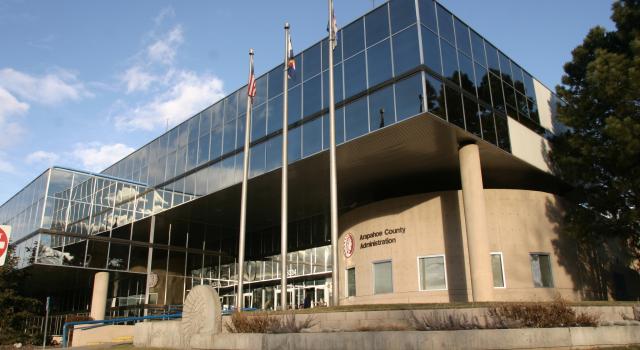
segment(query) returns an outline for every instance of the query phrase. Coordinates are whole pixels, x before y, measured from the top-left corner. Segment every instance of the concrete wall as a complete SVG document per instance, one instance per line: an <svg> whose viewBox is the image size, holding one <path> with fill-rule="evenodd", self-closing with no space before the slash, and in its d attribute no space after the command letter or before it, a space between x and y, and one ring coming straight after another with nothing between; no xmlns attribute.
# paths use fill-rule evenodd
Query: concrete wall
<svg viewBox="0 0 640 350"><path fill-rule="evenodd" d="M543 171L551 173L551 170L547 161L550 144L547 140L538 134L511 118L507 118L511 148L511 153L515 156L521 159Z"/></svg>
<svg viewBox="0 0 640 350"><path fill-rule="evenodd" d="M130 343L134 338L134 326L128 325L110 325L96 328L86 329L87 330L74 329L73 334L72 342L71 346L75 347L82 346L86 346L113 343ZM85 325L79 328L86 327Z"/></svg>
<svg viewBox="0 0 640 350"><path fill-rule="evenodd" d="M470 300L470 290L469 263L461 191L450 191L415 195L390 199L358 208L344 214L340 219L340 248L348 232L354 239L353 256L346 258L343 249L339 249L339 282L341 286L341 304L424 303L466 302ZM489 189L484 191L486 203L487 221L490 252L502 252L506 288L493 288L494 301L551 300L559 293L568 300L581 300L577 265L576 250L571 240L559 235L559 221L562 214L559 197L543 192L520 190ZM447 289L435 291L419 291L418 257L445 254ZM547 253L551 256L554 288L534 288L529 254L533 252ZM373 261L392 260L393 293L373 295ZM346 297L346 276L345 269L349 267L356 267L356 297ZM361 239L361 235L403 227L406 233L386 235L371 239ZM396 240L392 243L362 248L363 243L389 237Z"/></svg>
<svg viewBox="0 0 640 350"><path fill-rule="evenodd" d="M550 90L537 80L533 79L536 96L537 104L541 126L555 133L556 131L557 125L555 121L556 111L556 102L555 98Z"/></svg>

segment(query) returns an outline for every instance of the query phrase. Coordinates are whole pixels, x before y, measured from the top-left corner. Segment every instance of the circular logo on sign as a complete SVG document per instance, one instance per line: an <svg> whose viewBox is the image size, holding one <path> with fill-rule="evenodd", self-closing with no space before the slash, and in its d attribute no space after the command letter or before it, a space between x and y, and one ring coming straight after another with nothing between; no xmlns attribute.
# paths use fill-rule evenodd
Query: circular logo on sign
<svg viewBox="0 0 640 350"><path fill-rule="evenodd" d="M346 258L350 258L353 254L355 245L353 236L349 233L347 233L344 238L343 246L344 254Z"/></svg>
<svg viewBox="0 0 640 350"><path fill-rule="evenodd" d="M149 288L153 288L157 286L159 280L159 276L155 272L151 272L148 276L147 285Z"/></svg>
<svg viewBox="0 0 640 350"><path fill-rule="evenodd" d="M8 238L6 234L2 228L0 228L0 257L2 257L6 252L8 248L9 242L8 243Z"/></svg>

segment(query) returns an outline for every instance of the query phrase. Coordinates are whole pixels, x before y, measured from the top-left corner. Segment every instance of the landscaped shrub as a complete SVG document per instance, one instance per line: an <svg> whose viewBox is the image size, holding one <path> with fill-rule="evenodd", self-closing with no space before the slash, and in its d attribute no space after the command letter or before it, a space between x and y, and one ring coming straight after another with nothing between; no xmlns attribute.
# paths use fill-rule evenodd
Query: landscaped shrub
<svg viewBox="0 0 640 350"><path fill-rule="evenodd" d="M291 313L285 315L281 318L265 313L234 312L231 317L231 322L224 325L229 333L299 333L302 329L311 328L317 323L315 319L312 315L307 316L302 322L296 323L296 315Z"/></svg>
<svg viewBox="0 0 640 350"><path fill-rule="evenodd" d="M547 303L542 302L538 303L527 303L507 304L495 307L489 308L489 315L502 323L507 324L509 328L547 328L558 327L597 326L600 316L582 312L577 312L572 308L568 304L564 299L558 297L553 302Z"/></svg>
<svg viewBox="0 0 640 350"><path fill-rule="evenodd" d="M407 317L413 328L420 331L449 330L456 330L477 329L484 328L475 316L471 317L464 314L459 314L455 313L451 314L436 311L419 315L412 311L408 315Z"/></svg>

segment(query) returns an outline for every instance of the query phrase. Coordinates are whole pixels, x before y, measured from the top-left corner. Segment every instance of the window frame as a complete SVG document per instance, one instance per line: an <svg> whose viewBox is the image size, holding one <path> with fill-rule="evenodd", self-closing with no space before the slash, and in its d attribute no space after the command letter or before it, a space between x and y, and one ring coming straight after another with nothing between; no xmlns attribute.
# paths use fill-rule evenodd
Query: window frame
<svg viewBox="0 0 640 350"><path fill-rule="evenodd" d="M387 259L375 260L371 262L372 272L371 274L372 282L373 295L383 295L390 294L394 293L394 286L393 267L393 263L391 258ZM390 263L391 265L391 290L390 292L380 293L376 293L375 282L376 282L375 273L375 265L377 264L381 264L384 263Z"/></svg>
<svg viewBox="0 0 640 350"><path fill-rule="evenodd" d="M446 256L443 252L443 254L437 254L417 256L418 287L418 291L423 292L446 291L448 290L448 280L447 271ZM421 259L430 258L435 258L437 257L442 257L443 259L444 274L445 284L445 288L422 289L422 284L421 263Z"/></svg>
<svg viewBox="0 0 640 350"><path fill-rule="evenodd" d="M356 274L356 267L354 266L349 266L345 268L345 289L346 293L345 294L346 298L351 298L356 297L357 293L357 287L355 282ZM355 294L353 295L349 295L349 270L353 270L354 272L354 284Z"/></svg>
<svg viewBox="0 0 640 350"><path fill-rule="evenodd" d="M501 287L492 287L495 289L506 289L507 287L506 277L505 273L504 264L504 256L503 252L499 251L494 251L490 252L490 257L492 257L494 255L500 255L501 268L502 274L503 286Z"/></svg>
<svg viewBox="0 0 640 350"><path fill-rule="evenodd" d="M544 288L548 289L551 288L555 288L555 281L552 263L551 262L551 254L547 252L543 252L537 251L535 252L530 252L529 255L529 259L530 267L532 275L531 275L533 286L533 288ZM549 286L541 286L539 287L535 285L535 282L533 278L534 274L533 268L532 259L534 255L541 256L545 256L549 257L549 269L551 285ZM542 277L542 270L540 270L541 274Z"/></svg>

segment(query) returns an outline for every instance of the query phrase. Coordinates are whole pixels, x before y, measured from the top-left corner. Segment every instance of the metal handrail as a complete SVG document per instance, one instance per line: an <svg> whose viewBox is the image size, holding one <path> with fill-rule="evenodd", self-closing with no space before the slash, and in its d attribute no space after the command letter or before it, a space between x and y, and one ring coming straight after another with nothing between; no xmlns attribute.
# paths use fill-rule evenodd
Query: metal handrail
<svg viewBox="0 0 640 350"><path fill-rule="evenodd" d="M160 319L164 320L166 319L181 318L183 313L175 313L177 314L159 315L136 317L131 317L112 319L104 320L82 321L70 322L66 322L63 327L63 332L62 347L65 348L68 346L68 337L69 327L84 324L92 324L96 325L101 324L98 326L94 326L86 328L87 329L95 328L111 324L140 321L147 320Z"/></svg>

